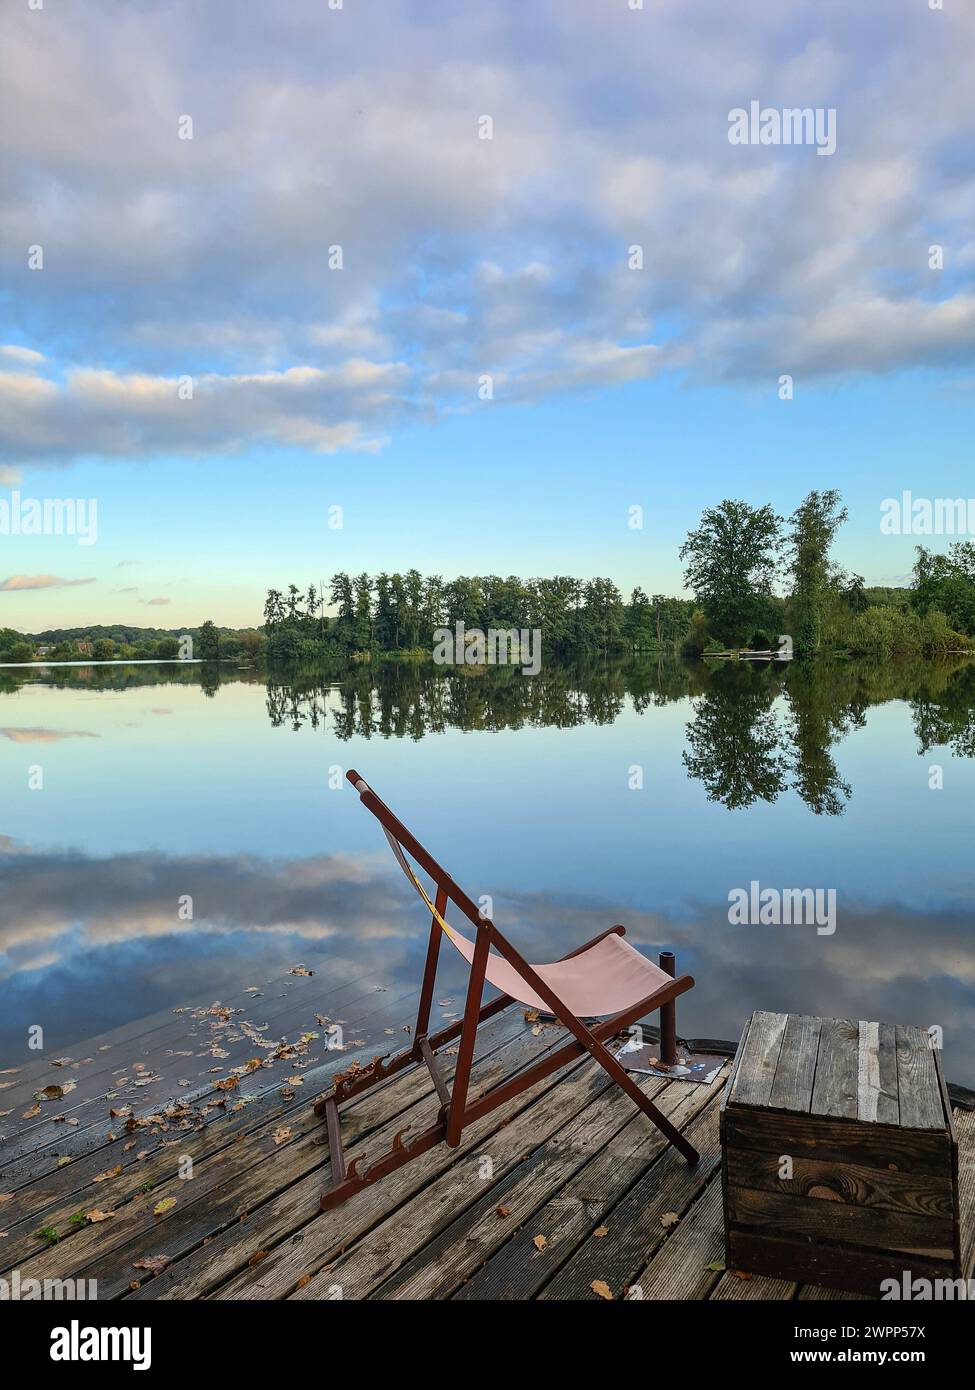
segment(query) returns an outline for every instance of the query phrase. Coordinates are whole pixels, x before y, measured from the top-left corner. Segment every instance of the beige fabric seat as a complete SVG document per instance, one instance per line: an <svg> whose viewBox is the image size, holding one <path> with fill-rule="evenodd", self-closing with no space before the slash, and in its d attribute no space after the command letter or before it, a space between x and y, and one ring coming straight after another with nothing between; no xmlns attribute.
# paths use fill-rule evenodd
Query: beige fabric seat
<svg viewBox="0 0 975 1390"><path fill-rule="evenodd" d="M616 933L601 937L576 954L550 964L532 965L532 969L576 1017L602 1017L622 1012L671 983L671 977L644 957ZM549 1007L509 962L495 953L489 953L485 973L488 982L503 993L533 1009L548 1013ZM445 920L417 877L398 840L383 826L387 840L397 861L452 944L469 963L473 963L475 944Z"/></svg>
<svg viewBox="0 0 975 1390"><path fill-rule="evenodd" d="M533 969L577 1017L603 1017L621 1012L671 982L671 978L616 934L604 937L575 956L550 964L532 965ZM491 985L531 1008L549 1013L549 1006L533 992L512 965L496 954L489 954L485 976ZM469 963L473 962L474 943L451 926L446 932L450 941Z"/></svg>

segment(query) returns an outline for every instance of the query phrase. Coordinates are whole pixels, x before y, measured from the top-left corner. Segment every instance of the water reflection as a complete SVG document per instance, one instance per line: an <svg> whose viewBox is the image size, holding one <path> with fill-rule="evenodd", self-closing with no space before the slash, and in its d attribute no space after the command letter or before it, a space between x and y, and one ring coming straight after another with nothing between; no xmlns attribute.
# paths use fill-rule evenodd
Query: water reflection
<svg viewBox="0 0 975 1390"><path fill-rule="evenodd" d="M509 670L449 670L401 665L270 675L228 667L84 667L0 672L0 751L4 792L0 833L0 1065L20 1059L28 1025L43 1020L55 1048L140 1015L252 985L303 960L321 970L322 991L363 967L407 991L421 972L426 928L350 799L325 791L323 772L334 762L357 764L428 830L430 842L469 889L493 893L498 921L534 959L552 959L617 920L645 950L672 945L700 982L681 1007L686 1032L733 1037L753 1006L942 1024L950 1043L954 1079L975 1077L975 962L971 950L970 806L975 748L975 661L950 663L685 664L671 661L550 667L531 679ZM728 928L727 892L752 877L779 884L835 883L843 896L837 936ZM951 770L944 791L933 797L918 758L931 752ZM25 790L27 766L43 760L49 780L42 796ZM627 765L643 760L649 795L626 791ZM175 906L184 894L194 899L193 920L179 919ZM511 789L524 769L515 812Z"/></svg>
<svg viewBox="0 0 975 1390"><path fill-rule="evenodd" d="M848 662L806 664L740 663L689 664L665 662L548 668L529 680L514 671L447 672L407 667L361 670L337 685L312 672L268 678L267 712L273 727L321 730L342 740L399 737L417 739L453 728L484 731L530 727L571 727L615 722L628 702L636 712L690 698L693 713L686 726L687 749L682 756L688 775L704 784L708 798L736 811L761 802L773 803L792 790L815 815L840 816L853 793L831 751L852 730L863 726L868 707L897 699L910 703L921 755L934 745L948 744L955 756L975 756L975 663L920 663L877 666Z"/></svg>

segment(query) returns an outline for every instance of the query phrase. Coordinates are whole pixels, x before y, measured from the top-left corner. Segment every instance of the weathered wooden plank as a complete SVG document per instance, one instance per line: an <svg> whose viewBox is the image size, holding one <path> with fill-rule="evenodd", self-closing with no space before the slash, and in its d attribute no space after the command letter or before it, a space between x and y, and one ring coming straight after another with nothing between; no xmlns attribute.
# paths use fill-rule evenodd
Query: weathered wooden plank
<svg viewBox="0 0 975 1390"><path fill-rule="evenodd" d="M321 1129L311 1109L313 1099L329 1085L335 1072L349 1065L346 1054L336 1054L332 1062L304 1073L305 1087L291 1089L293 1099L283 1094L280 1086L265 1090L243 1105L231 1092L227 1111L213 1109L202 1126L181 1133L175 1124L168 1132L152 1138L144 1129L131 1137L124 1133L110 1146L89 1154L19 1190L3 1208L3 1221L9 1235L0 1247L0 1261L12 1265L36 1252L41 1243L36 1234L39 1226L56 1230L64 1237L78 1233L70 1218L85 1206L115 1209L138 1193L147 1183L154 1188L175 1176L179 1163L188 1157L196 1164L244 1136L267 1127L291 1126L295 1133ZM383 1114L383 1122L433 1090L427 1073L418 1068L395 1077L350 1104L351 1109L367 1094L376 1097L391 1087ZM525 1030L520 1014L509 1010L480 1031L483 1057ZM95 1176L119 1168L119 1175L96 1187L92 1185ZM141 1152L148 1155L140 1161L136 1155Z"/></svg>
<svg viewBox="0 0 975 1390"><path fill-rule="evenodd" d="M198 1020L195 1029L182 1020L166 1040L175 1046L154 1048L146 1046L140 1055L127 1052L124 1067L118 1053L108 1069L53 1069L43 1077L46 1084L61 1085L67 1082L76 1087L63 1100L33 1105L8 1117L3 1139L5 1167L11 1155L37 1151L48 1139L63 1131L64 1122L83 1126L107 1099L150 1109L162 1095L207 1087L244 1060L270 1052L254 1035L278 1043L287 1034L318 1033L317 1049L323 1052L328 1041L323 1029L317 1026L315 1001L309 997L302 1001L288 1003L285 1010L276 1014L259 1011L253 1020L241 1016L225 1021L221 1015ZM389 1009L397 998L405 1003L416 998L416 991L381 992L374 986L353 988L332 1006L365 1031L382 1008ZM346 1036L354 1038L360 1035L351 1030ZM40 1111L34 1118L28 1118L33 1110Z"/></svg>
<svg viewBox="0 0 975 1390"><path fill-rule="evenodd" d="M721 1184L713 1179L690 1210L671 1231L666 1240L631 1284L627 1297L634 1298L638 1289L643 1300L675 1299L707 1299L720 1277L720 1272L708 1267L720 1263L724 1253L724 1236L721 1209Z"/></svg>
<svg viewBox="0 0 975 1390"><path fill-rule="evenodd" d="M797 1297L799 1301L845 1301L849 1300L870 1301L868 1295L850 1290L840 1290L812 1284L805 1284L800 1289Z"/></svg>
<svg viewBox="0 0 975 1390"><path fill-rule="evenodd" d="M608 1237L612 1206L637 1178L667 1157L668 1144L639 1114L596 1155L506 1243L491 1257L490 1246L481 1252L490 1256L483 1268L473 1275L455 1297L465 1300L526 1300L534 1297L588 1236L604 1228L607 1234L595 1238L600 1241ZM682 1132L711 1104L716 1102L718 1092L709 1088L672 1083L654 1102ZM536 1235L544 1236L546 1243L541 1251L534 1246ZM396 1297L417 1297L410 1280L411 1292L398 1291ZM455 1247L463 1259L467 1252L467 1242ZM493 1233L489 1217L485 1226L489 1237ZM501 1195L501 1202L510 1206L508 1195Z"/></svg>
<svg viewBox="0 0 975 1390"><path fill-rule="evenodd" d="M753 1235L766 1232L778 1235L865 1246L877 1250L901 1252L935 1260L951 1260L953 1253L953 1226L951 1220L927 1215L915 1215L874 1207L860 1207L791 1194L728 1188L733 1201L729 1216L729 1227L750 1226Z"/></svg>
<svg viewBox="0 0 975 1390"><path fill-rule="evenodd" d="M957 1136L958 1148L958 1191L961 1237L960 1265L962 1277L971 1278L975 1264L975 1113L956 1110L953 1117Z"/></svg>
<svg viewBox="0 0 975 1390"><path fill-rule="evenodd" d="M441 1144L349 1200L344 1206L320 1215L302 1228L300 1246L290 1242L278 1245L260 1265L245 1268L211 1296L218 1299L258 1299L283 1298L295 1291L302 1280L331 1264L352 1241L368 1232L371 1241L373 1229L393 1211L398 1211L401 1220L409 1220L410 1198L448 1169L466 1159L468 1183L471 1187L478 1177L477 1158L486 1153L498 1167L514 1161L517 1156L508 1152L506 1131L516 1116L536 1105L541 1097L557 1087L552 1103L553 1116L563 1119L606 1085L603 1073L585 1062L575 1061L465 1129L459 1145L453 1149Z"/></svg>
<svg viewBox="0 0 975 1390"><path fill-rule="evenodd" d="M857 1024L849 1020L822 1019L819 1047L810 1113L819 1116L855 1119L857 1114L858 1050L859 1032Z"/></svg>
<svg viewBox="0 0 975 1390"><path fill-rule="evenodd" d="M202 1298L239 1272L260 1249L272 1251L277 1244L298 1232L317 1211L325 1174L320 1167L301 1177L292 1172L276 1173L279 1191L269 1192L266 1176L250 1171L237 1195L247 1219L202 1236L204 1242L177 1256L161 1274L127 1297L158 1299ZM473 1080L474 1085L494 1084L531 1056L536 1059L546 1048L527 1033L520 1012L509 1010L497 1022L479 1030ZM388 1148L394 1133L412 1118L423 1124L431 1118L428 1107L396 1110L389 1097L407 1083L399 1076L384 1085L364 1093L341 1111L343 1117L372 1097L378 1104L387 1090L381 1128L370 1135L370 1144ZM362 1193L332 1215L343 1240L351 1242L360 1234L358 1222L368 1225L371 1198ZM346 1150L355 1143L354 1126L345 1121L344 1136ZM430 1082L424 1068L408 1074L414 1085ZM442 1054L444 1075L451 1076L454 1068L453 1057ZM383 1197L392 1178L367 1191ZM501 1045L487 1045L488 1034L501 1032ZM342 1211L358 1220L337 1220ZM212 1227L219 1224L211 1212L208 1217Z"/></svg>
<svg viewBox="0 0 975 1390"><path fill-rule="evenodd" d="M787 1018L769 1100L769 1108L808 1113L811 1105L822 1020L814 1017L789 1014Z"/></svg>
<svg viewBox="0 0 975 1390"><path fill-rule="evenodd" d="M130 1259L160 1252L158 1240L166 1239L165 1253L174 1259L239 1217L253 1203L268 1198L297 1178L321 1167L327 1156L324 1126L307 1103L288 1125L289 1136L275 1138L276 1124L266 1125L195 1163L190 1179L169 1178L157 1184L150 1194L123 1203L112 1220L78 1230L40 1257L48 1276L70 1274L85 1268L84 1278L99 1278L99 1298L111 1298L126 1290L133 1277ZM397 1108L394 1096L413 1085L414 1072L399 1078L388 1087L365 1092L349 1109L345 1135L347 1145L378 1134L384 1141L387 1133L412 1113L426 1113L434 1098L426 1069L419 1073L424 1098L390 1122L389 1113ZM525 1055L517 1045L525 1030L523 1026L510 1051L499 1049L500 1063L489 1057L483 1062L495 1075L504 1074L510 1064ZM93 1204L110 1210L113 1179L90 1190L97 1195ZM177 1204L166 1212L164 1222L154 1216L154 1207L162 1200L172 1198ZM37 1263L36 1259L20 1265L25 1271ZM319 1191L323 1180L316 1174Z"/></svg>
<svg viewBox="0 0 975 1390"><path fill-rule="evenodd" d="M728 1212L734 1220L734 1190L739 1188L778 1193L826 1201L832 1205L848 1204L881 1208L892 1212L950 1220L953 1214L952 1190L942 1175L904 1173L885 1164L883 1168L866 1166L853 1161L843 1163L790 1155L792 1177L782 1178L781 1156L736 1147L725 1153L728 1187Z"/></svg>
<svg viewBox="0 0 975 1390"><path fill-rule="evenodd" d="M881 1281L890 1277L900 1281L905 1265L903 1254L885 1255L878 1251L858 1250L852 1259L850 1251L827 1244L785 1238L766 1233L759 1234L732 1230L729 1234L729 1260L734 1268L772 1277L792 1277L801 1280L804 1286L812 1285L864 1293L873 1298L879 1298ZM916 1274L931 1272L932 1277L943 1276L943 1267L914 1257L910 1265Z"/></svg>
<svg viewBox="0 0 975 1390"><path fill-rule="evenodd" d="M586 1067L562 1087L552 1091L500 1130L466 1164L454 1163L431 1184L356 1245L329 1263L328 1269L291 1295L298 1300L322 1299L324 1287L339 1284L344 1300L371 1297L382 1284L381 1297L445 1298L480 1261L479 1242L503 1241L521 1219L532 1219L532 1210L627 1123L632 1104L607 1078ZM418 1262L424 1274L407 1292L397 1275L415 1250L429 1257ZM460 1243L459 1268L444 1256ZM654 1078L648 1089L654 1095L668 1083ZM481 1176L485 1159L491 1160L490 1178ZM497 1208L503 1205L508 1214L500 1217Z"/></svg>
<svg viewBox="0 0 975 1390"><path fill-rule="evenodd" d="M940 1174L949 1177L951 1158L947 1133L934 1131L907 1131L898 1127L796 1115L788 1117L786 1124L770 1128L765 1114L730 1109L725 1116L726 1142L729 1147L739 1147L776 1154L803 1155L837 1163L848 1162L852 1151L867 1167L886 1168L893 1164L902 1172Z"/></svg>
<svg viewBox="0 0 975 1390"><path fill-rule="evenodd" d="M729 1097L729 1106L736 1105L764 1108L768 1105L788 1015L758 1011L752 1015Z"/></svg>
<svg viewBox="0 0 975 1390"><path fill-rule="evenodd" d="M879 1123L898 1124L900 1116L897 1075L895 1033L892 1025L860 1021L858 1025L858 1063L857 1118L863 1123Z"/></svg>
<svg viewBox="0 0 975 1390"><path fill-rule="evenodd" d="M218 1084L226 1073L222 1073L190 1091L169 1089L164 1079L129 1098L110 1100L104 1097L87 1102L76 1117L69 1115L66 1123L50 1122L41 1130L14 1137L5 1144L0 1181L5 1191L14 1191L57 1169L61 1160L98 1150L125 1128L124 1118L112 1118L111 1110L129 1103L135 1116L157 1113L172 1105L202 1106L219 1096ZM274 1077L274 1068L261 1067L241 1078L235 1096L254 1095L281 1085L287 1075L313 1062L315 1053L297 1057L285 1057L280 1060L280 1074ZM404 999L372 993L369 999L384 1001L359 1021L363 1031L380 1031L385 1024L401 1022ZM320 1053L321 1057L341 1059L337 1066L331 1061L324 1063L330 1073L348 1066L355 1058L375 1055L377 1044L330 1054L325 1046ZM398 1026L390 1042L397 1048L402 1035ZM404 996L410 1007L416 995Z"/></svg>
<svg viewBox="0 0 975 1390"><path fill-rule="evenodd" d="M945 1130L946 1124L934 1054L928 1034L919 1028L897 1025L896 1030L896 1054L901 1126L917 1129Z"/></svg>
<svg viewBox="0 0 975 1390"><path fill-rule="evenodd" d="M500 1181L472 1207L384 1282L374 1297L406 1299L442 1299L456 1292L461 1298L517 1300L532 1298L556 1267L595 1228L612 1201L665 1150L666 1142L623 1094L613 1087L570 1126L566 1126ZM658 1079L641 1079L642 1088L674 1123L683 1128L711 1097L686 1094L699 1088L668 1085ZM544 1250L536 1248L535 1237L545 1236Z"/></svg>
<svg viewBox="0 0 975 1390"><path fill-rule="evenodd" d="M539 1300L598 1300L599 1295L592 1291L593 1280L605 1281L616 1298L621 1298L671 1229L661 1221L671 1213L681 1214L688 1209L720 1166L719 1119L718 1104L710 1104L686 1132L701 1155L699 1163L691 1168L672 1151L664 1155L603 1218L608 1234L599 1238L591 1234L539 1292Z"/></svg>
<svg viewBox="0 0 975 1390"><path fill-rule="evenodd" d="M789 1301L796 1296L797 1285L792 1281L733 1271L725 1271L719 1278L710 1295L711 1301Z"/></svg>
<svg viewBox="0 0 975 1390"><path fill-rule="evenodd" d="M40 1086L70 1077L80 1082L96 1076L108 1079L123 1063L129 1067L135 1062L160 1057L184 1039L200 1044L208 1040L201 1027L207 1020L199 1016L215 1002L210 998L183 1006L171 1007L60 1049L68 1058L62 1067L52 1067L52 1049L33 1055L19 1066L15 1084L3 1091L4 1105L25 1103ZM328 964L312 972L312 976L279 975L257 987L234 991L221 1002L231 1011L256 1012L271 1021L300 1009L327 1014L332 1007L344 1007L382 982L361 970L327 988Z"/></svg>

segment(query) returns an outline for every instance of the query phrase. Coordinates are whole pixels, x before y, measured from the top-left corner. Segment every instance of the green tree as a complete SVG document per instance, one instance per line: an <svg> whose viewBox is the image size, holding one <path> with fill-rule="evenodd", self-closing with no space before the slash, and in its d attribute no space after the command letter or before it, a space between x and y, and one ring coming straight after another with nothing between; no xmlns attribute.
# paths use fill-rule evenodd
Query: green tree
<svg viewBox="0 0 975 1390"><path fill-rule="evenodd" d="M969 635L975 635L975 542L963 542L950 545L948 556L935 554L920 545L916 547L911 604L915 611L924 618L933 608L943 613L952 628Z"/></svg>
<svg viewBox="0 0 975 1390"><path fill-rule="evenodd" d="M100 661L111 660L115 657L115 644L111 639L103 638L96 641L93 645L93 658Z"/></svg>
<svg viewBox="0 0 975 1390"><path fill-rule="evenodd" d="M333 576L330 587L330 602L338 608L334 626L334 636L341 649L347 651L353 649L355 632L355 615L353 586L348 574L340 573Z"/></svg>
<svg viewBox="0 0 975 1390"><path fill-rule="evenodd" d="M835 488L822 491L811 490L790 519L791 530L787 541L788 571L792 580L791 608L795 648L799 652L816 652L821 646L824 614L829 596L836 586L836 572L830 561L829 550L838 530L847 518L847 509L841 506L841 495Z"/></svg>
<svg viewBox="0 0 975 1390"><path fill-rule="evenodd" d="M202 661L215 661L219 659L220 645L219 635L215 624L210 620L206 620L200 627L197 644L197 654Z"/></svg>
<svg viewBox="0 0 975 1390"><path fill-rule="evenodd" d="M690 533L681 548L680 557L686 561L685 581L721 639L733 643L741 643L761 619L763 599L770 595L779 567L782 519L767 505L756 509L744 501L727 499L703 513L698 528Z"/></svg>
<svg viewBox="0 0 975 1390"><path fill-rule="evenodd" d="M354 585L354 646L357 651L367 651L371 649L373 639L372 622L371 580L368 574L363 573L356 577Z"/></svg>

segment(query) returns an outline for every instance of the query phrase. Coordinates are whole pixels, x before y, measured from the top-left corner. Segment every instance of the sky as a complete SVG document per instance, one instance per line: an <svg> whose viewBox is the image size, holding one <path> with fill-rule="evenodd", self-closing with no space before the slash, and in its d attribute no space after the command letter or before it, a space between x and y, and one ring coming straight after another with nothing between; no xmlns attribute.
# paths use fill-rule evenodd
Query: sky
<svg viewBox="0 0 975 1390"><path fill-rule="evenodd" d="M337 571L610 575L624 590L681 591L680 543L706 507L729 495L790 513L810 488L840 487L850 512L835 558L873 583L907 583L916 537L880 534L881 501L906 489L924 497L971 495L975 370L975 93L970 68L975 10L957 0L933 9L927 0L739 0L504 0L491 4L293 0L281 7L241 0L0 2L0 206L0 500L70 498L97 503L97 538L0 534L0 625L32 630L105 621L157 626L258 623L267 586L308 585ZM729 114L751 104L835 111L835 153L811 145L731 144Z"/></svg>

